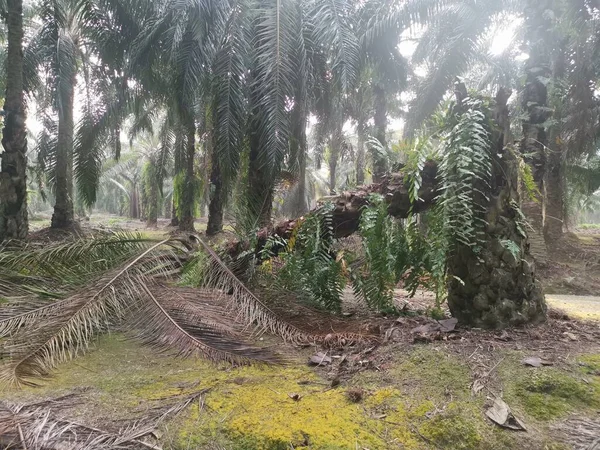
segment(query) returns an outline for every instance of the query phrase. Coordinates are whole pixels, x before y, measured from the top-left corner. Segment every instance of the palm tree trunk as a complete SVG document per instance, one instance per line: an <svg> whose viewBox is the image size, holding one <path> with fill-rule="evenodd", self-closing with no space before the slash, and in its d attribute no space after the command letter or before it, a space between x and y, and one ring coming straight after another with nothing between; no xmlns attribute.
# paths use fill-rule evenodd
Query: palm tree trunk
<svg viewBox="0 0 600 450"><path fill-rule="evenodd" d="M147 213L147 219L146 226L149 228L155 228L157 227L159 208L159 191L157 183L152 183L150 187L149 193Z"/></svg>
<svg viewBox="0 0 600 450"><path fill-rule="evenodd" d="M546 187L547 201L544 225L544 236L547 248L551 247L563 237L565 219L564 199L565 195L565 182L566 148L561 137L561 125L555 125L550 128L549 137L550 144L548 151L546 177L544 181ZM565 49L565 41L556 50L552 72L554 82L558 82L565 77L567 69L567 53ZM563 118L561 108L554 108L553 116L554 122L561 123Z"/></svg>
<svg viewBox="0 0 600 450"><path fill-rule="evenodd" d="M551 149L551 153L549 157L545 182L546 188L546 198L547 202L545 214L544 233L545 241L548 247L562 238L564 230L564 197L565 193L564 186L565 182L564 169L564 162L562 156L562 152L560 148Z"/></svg>
<svg viewBox="0 0 600 450"><path fill-rule="evenodd" d="M194 120L191 119L187 127L185 165L185 171L184 186L182 196L179 207L180 214L179 227L179 231L194 231L194 219L196 198L195 200L196 191L195 170L194 166L195 160L195 139L196 129Z"/></svg>
<svg viewBox="0 0 600 450"><path fill-rule="evenodd" d="M170 226L178 227L179 225L179 219L177 215L177 210L176 205L174 200L172 200L171 205L171 217Z"/></svg>
<svg viewBox="0 0 600 450"><path fill-rule="evenodd" d="M544 182L547 166L545 150L548 144L547 134L544 124L550 117L551 113L548 107L548 93L546 83L551 77L550 56L546 36L549 26L544 18L544 7L536 0L529 0L527 11L527 40L529 44L529 58L525 67L527 79L522 97L522 107L527 113L527 118L522 121L523 137L521 144L521 151L526 162L531 166L534 180L543 198L536 201L529 199L523 202L522 209L532 228L530 232L530 242L532 253L539 262L546 262L548 257L543 233L546 199L546 186Z"/></svg>
<svg viewBox="0 0 600 450"><path fill-rule="evenodd" d="M73 223L74 218L73 203L73 146L74 120L73 116L75 75L69 82L68 87L64 89L59 110L59 115L56 164L56 184L55 195L56 199L51 223L51 227L64 229L70 227Z"/></svg>
<svg viewBox="0 0 600 450"><path fill-rule="evenodd" d="M380 85L374 85L374 114L375 136L379 141L384 150L387 146L386 138L387 126L387 102L385 90ZM373 181L377 183L381 181L387 170L385 156L378 152L374 154L373 163Z"/></svg>
<svg viewBox="0 0 600 450"><path fill-rule="evenodd" d="M307 114L307 109L302 100L297 101L292 112L292 138L290 144L290 154L297 154L298 168L298 180L295 192L295 198L292 199L293 203L292 211L294 216L300 216L306 212L309 208L306 199L306 175L307 153L307 140L306 136ZM303 98L307 95L303 91L303 89L299 89L298 98Z"/></svg>
<svg viewBox="0 0 600 450"><path fill-rule="evenodd" d="M338 155L338 151L333 148L335 144L331 146L328 164L329 166L329 187L330 195L336 195L336 183L337 171Z"/></svg>
<svg viewBox="0 0 600 450"><path fill-rule="evenodd" d="M474 252L471 246L457 244L448 259L448 305L453 317L457 318L460 323L481 328L503 328L544 321L546 317L547 307L540 282L536 280L535 265L526 233L519 223L519 215L513 205L519 205L519 160L506 148L510 141L509 132L509 120L507 102L510 94L502 88L497 95L495 115L499 132L491 141L496 143L495 154L502 155L494 169L491 186L481 186L489 198L485 218L488 227L480 240L480 252ZM513 249L507 249L503 242L511 242ZM457 96L459 105L461 97Z"/></svg>
<svg viewBox="0 0 600 450"><path fill-rule="evenodd" d="M259 160L260 142L259 137L253 134L250 139L251 148L249 158L248 193L248 201L251 208L251 213L256 215L257 223L260 227L268 226L271 222L273 198L274 198L274 180L268 178L264 168Z"/></svg>
<svg viewBox="0 0 600 450"><path fill-rule="evenodd" d="M365 158L365 124L360 121L357 125L357 139L356 170L356 182L358 186L364 184Z"/></svg>
<svg viewBox="0 0 600 450"><path fill-rule="evenodd" d="M223 224L224 204L223 197L224 193L219 162L216 155L213 155L213 159L210 178L211 188L211 196L209 206L209 213L206 233L210 236L220 233L223 229Z"/></svg>
<svg viewBox="0 0 600 450"><path fill-rule="evenodd" d="M132 186L130 196L130 204L129 217L133 219L139 219L140 215L140 208L139 195L138 188L136 183L132 183Z"/></svg>
<svg viewBox="0 0 600 450"><path fill-rule="evenodd" d="M15 239L22 240L26 238L28 231L26 171L27 161L26 153L27 149L25 120L26 116L24 104L23 89L23 53L22 49L23 31L22 0L7 0L8 52L6 62L7 67L6 96L4 107L5 115L5 124L3 132L2 143L5 151L0 155L1 160L0 177L0 241L7 239Z"/></svg>

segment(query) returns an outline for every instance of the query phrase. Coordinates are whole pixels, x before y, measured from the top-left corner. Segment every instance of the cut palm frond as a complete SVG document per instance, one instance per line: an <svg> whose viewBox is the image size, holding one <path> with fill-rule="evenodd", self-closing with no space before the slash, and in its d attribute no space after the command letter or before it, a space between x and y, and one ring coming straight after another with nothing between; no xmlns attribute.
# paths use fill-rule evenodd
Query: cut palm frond
<svg viewBox="0 0 600 450"><path fill-rule="evenodd" d="M162 350L175 350L181 356L201 356L214 361L224 361L236 364L242 364L254 361L259 361L269 363L276 363L280 360L267 350L247 345L232 339L221 332L217 328L201 320L190 320L190 316L183 311L176 309L168 311L145 284L142 288L147 296L147 301L141 302L135 313L135 320L133 324L135 336L144 343Z"/></svg>
<svg viewBox="0 0 600 450"><path fill-rule="evenodd" d="M146 295L145 284L151 280L147 274L150 268L156 275L169 276L176 268L177 259L166 253L162 261L154 259L149 262L147 258L152 252L170 243L168 239L155 244L121 267L107 273L93 284L67 298L18 315L0 320L1 335L12 337L5 345L4 354L8 356L9 362L0 369L0 380L13 384L35 384L27 378L45 376L59 363L70 359L85 350L94 336L108 326L111 320L123 317L128 310ZM32 337L31 328L36 330Z"/></svg>
<svg viewBox="0 0 600 450"><path fill-rule="evenodd" d="M214 289L230 295L223 296L224 301L234 305L239 319L248 324L255 323L260 327L281 337L285 340L295 343L306 343L315 341L315 337L282 320L244 285L209 245L200 239L196 239L203 251L208 256L209 260L205 267L205 272L203 276L203 286Z"/></svg>
<svg viewBox="0 0 600 450"><path fill-rule="evenodd" d="M60 292L84 284L104 272L121 264L140 252L157 243L157 239L149 239L137 233L118 232L120 233L102 233L89 237L84 237L48 246L42 246L31 244L24 247L0 249L0 282L21 281L22 286L42 286L47 290L55 289ZM1 291L0 295L7 295Z"/></svg>
<svg viewBox="0 0 600 450"><path fill-rule="evenodd" d="M33 404L13 404L6 402L0 402L0 445L4 448L23 448L36 449L65 448L83 450L138 449L145 448L159 450L161 448L143 439L153 433L166 418L175 416L206 393L208 389L203 389L191 394L169 398L168 403L150 411L145 411L143 416L114 432L80 423L64 418L64 414L56 409L69 406L78 399L71 395Z"/></svg>
<svg viewBox="0 0 600 450"><path fill-rule="evenodd" d="M37 269L59 284L62 276L69 280L94 273L95 279L59 300L37 299L30 295L14 298L0 308L0 337L7 338L0 348L0 359L6 361L0 368L0 381L15 385L35 385L33 379L46 376L59 364L84 352L95 336L122 321L137 339L161 350L171 350L182 356L202 356L214 361L225 361L236 364L252 362L276 363L281 360L270 351L243 344L243 329L255 323L295 342L311 340L309 336L281 320L244 286L210 248L195 235L191 241L180 238L153 241L140 238L127 239L122 236L113 240L103 238L97 241L61 244L53 248L25 252L21 261L16 254L6 259L14 267L28 268L33 274ZM178 275L188 255L199 242L218 271L211 271L210 290L186 291L184 295L160 283ZM109 253L116 262L128 258L118 266L102 271L114 264L96 258ZM78 273L69 270L66 260L82 263ZM104 249L123 245L122 251ZM52 260L59 261L53 269L49 267ZM233 296L226 295L232 289Z"/></svg>

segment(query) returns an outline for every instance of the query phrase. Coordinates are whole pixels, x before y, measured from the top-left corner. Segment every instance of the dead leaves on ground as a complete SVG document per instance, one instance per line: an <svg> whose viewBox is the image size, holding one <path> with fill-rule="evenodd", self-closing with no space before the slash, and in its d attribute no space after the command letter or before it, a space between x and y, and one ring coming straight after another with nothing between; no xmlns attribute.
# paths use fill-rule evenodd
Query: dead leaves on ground
<svg viewBox="0 0 600 450"><path fill-rule="evenodd" d="M155 408L146 409L142 415L123 426L108 425L104 427L93 426L65 418L63 410L77 405L79 401L77 395L71 394L58 398L27 404L0 402L0 448L42 449L101 450L145 449L162 450L157 444L157 429L166 419L174 417L193 403L200 400L208 390L203 389L193 393L181 396L175 396L163 399Z"/></svg>

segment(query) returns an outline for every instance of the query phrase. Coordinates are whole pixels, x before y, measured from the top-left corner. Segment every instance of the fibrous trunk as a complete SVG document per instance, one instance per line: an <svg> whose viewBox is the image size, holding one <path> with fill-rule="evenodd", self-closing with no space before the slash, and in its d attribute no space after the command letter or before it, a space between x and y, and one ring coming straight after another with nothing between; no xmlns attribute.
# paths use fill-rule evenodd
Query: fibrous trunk
<svg viewBox="0 0 600 450"><path fill-rule="evenodd" d="M385 91L380 85L374 85L374 114L375 136L380 143L383 151L386 149L387 144L386 140L387 124L387 101ZM382 154L381 150L376 150L373 156L373 181L376 183L381 181L386 172L387 167L385 154Z"/></svg>
<svg viewBox="0 0 600 450"><path fill-rule="evenodd" d="M546 6L538 0L529 0L526 10L527 38L529 49L529 57L525 66L526 74L526 82L521 101L523 110L527 113L522 123L523 137L521 144L521 152L525 160L531 167L534 180L541 195L539 199L524 199L522 208L530 224L530 242L533 255L538 261L544 263L547 259L547 251L543 235L546 198L546 186L544 182L546 170L546 150L548 142L545 124L552 114L548 106L548 92L547 85L552 75L548 32L550 25L545 17L546 11Z"/></svg>
<svg viewBox="0 0 600 450"><path fill-rule="evenodd" d="M274 186L275 180L269 177L267 169L261 162L259 157L260 147L260 141L256 135L250 138L251 144L249 163L248 186L248 200L250 207L249 213L255 215L258 225L262 227L267 226L271 223L272 207L274 192Z"/></svg>
<svg viewBox="0 0 600 450"><path fill-rule="evenodd" d="M146 224L148 228L156 228L158 220L159 198L159 192L158 183L151 183L148 201L147 220Z"/></svg>
<svg viewBox="0 0 600 450"><path fill-rule="evenodd" d="M365 158L365 126L363 122L359 122L357 126L357 141L356 164L356 182L358 186L364 184Z"/></svg>
<svg viewBox="0 0 600 450"><path fill-rule="evenodd" d="M519 207L519 176L518 159L505 144L504 131L508 129L506 102L508 95L498 95L496 117L500 130L493 140L498 145L492 152L503 156L496 161L493 180L487 192L489 199L486 210L487 229L479 245L481 249L478 253L471 247L457 245L448 256L448 302L451 312L461 323L479 327L496 328L542 321L546 315L546 305L540 283L536 280L535 263L529 249L526 224ZM412 206L405 174L399 173L383 177L382 182L321 200L333 204L331 221L335 237L344 237L358 231L361 215L372 193L381 194L388 204L388 214L397 217L406 217L411 213L417 213L430 207L439 196L439 182L437 178L437 162L426 161L422 174L422 182L419 192L420 202ZM283 221L273 229L265 228L257 233L257 253L272 234L288 239L298 224L298 219ZM229 254L234 257L249 248L242 242L231 242L228 247Z"/></svg>
<svg viewBox="0 0 600 450"><path fill-rule="evenodd" d="M196 130L193 118L188 124L187 129L185 155L185 162L183 187L179 206L179 223L178 227L180 231L194 231L194 222L196 186L194 166L195 158L195 138Z"/></svg>
<svg viewBox="0 0 600 450"><path fill-rule="evenodd" d="M211 167L210 184L211 184L210 195L209 211L206 235L214 235L222 231L223 227L223 217L224 201L223 197L224 193L219 162L216 155L213 155L212 168Z"/></svg>
<svg viewBox="0 0 600 450"><path fill-rule="evenodd" d="M171 217L170 226L178 227L179 223L179 219L177 215L177 210L176 205L174 199L171 203Z"/></svg>
<svg viewBox="0 0 600 450"><path fill-rule="evenodd" d="M546 315L546 306L541 286L535 278L535 262L529 250L526 223L520 209L519 186L519 160L508 146L508 112L506 91L502 90L497 95L495 117L498 127L493 140L497 145L492 154L502 155L495 160L485 220L488 225L478 244L480 248L475 252L473 247L458 244L448 257L448 304L451 312L461 323L484 328L498 328L542 321Z"/></svg>
<svg viewBox="0 0 600 450"><path fill-rule="evenodd" d="M0 177L0 242L6 239L15 239L22 240L26 238L28 230L26 169L27 163L26 153L27 149L24 100L23 93L23 56L22 47L23 33L22 0L7 0L8 51L6 61L7 71L4 127L2 141L4 151L0 156L1 160Z"/></svg>
<svg viewBox="0 0 600 450"><path fill-rule="evenodd" d="M74 218L73 201L73 142L74 124L73 113L74 97L75 75L71 79L65 82L61 90L61 106L59 109L59 114L56 161L55 174L56 178L55 185L55 197L56 199L51 224L51 228L69 228L73 223Z"/></svg>

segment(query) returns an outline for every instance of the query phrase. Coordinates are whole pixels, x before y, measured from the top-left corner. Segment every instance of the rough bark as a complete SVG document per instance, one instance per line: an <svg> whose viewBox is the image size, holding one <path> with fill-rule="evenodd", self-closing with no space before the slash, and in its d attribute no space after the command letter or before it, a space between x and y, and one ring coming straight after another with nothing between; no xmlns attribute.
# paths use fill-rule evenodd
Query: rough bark
<svg viewBox="0 0 600 450"><path fill-rule="evenodd" d="M545 177L546 197L546 203L544 227L544 236L547 247L550 247L562 238L564 230L564 192L565 176L564 171L565 165L562 146L555 141L555 145L548 157L547 166Z"/></svg>
<svg viewBox="0 0 600 450"><path fill-rule="evenodd" d="M544 184L546 188L546 211L544 225L544 237L548 249L563 237L565 212L564 207L565 185L566 146L561 133L561 125L553 125L549 131L549 147ZM567 52L565 48L566 43L564 41L556 51L552 72L553 80L563 80L567 72ZM563 123L562 107L558 107L553 110L553 118L556 123Z"/></svg>
<svg viewBox="0 0 600 450"><path fill-rule="evenodd" d="M379 141L384 149L386 148L387 144L386 140L387 124L387 102L385 90L380 85L375 85L373 89L374 93L374 116L375 136ZM375 152L373 160L373 181L377 183L381 182L387 170L385 155Z"/></svg>
<svg viewBox="0 0 600 450"><path fill-rule="evenodd" d="M195 138L196 130L195 123L192 118L187 125L185 160L185 168L184 185L180 201L179 210L180 211L178 227L179 231L194 231L194 222L196 186L194 165L195 161Z"/></svg>
<svg viewBox="0 0 600 450"><path fill-rule="evenodd" d="M356 165L356 181L357 185L364 185L365 157L365 124L360 121L357 125L357 142Z"/></svg>
<svg viewBox="0 0 600 450"><path fill-rule="evenodd" d="M55 204L51 222L51 228L58 228L62 229L71 227L74 220L73 195L73 146L74 124L73 110L74 106L75 73L73 77L65 82L63 86L60 80L61 105L59 111L58 131L57 142L55 196Z"/></svg>
<svg viewBox="0 0 600 450"><path fill-rule="evenodd" d="M265 167L260 160L260 138L254 134L250 138L251 145L249 160L248 189L248 200L251 206L252 214L256 215L259 226L264 227L268 226L271 222L273 198L274 198L274 180L269 178Z"/></svg>
<svg viewBox="0 0 600 450"><path fill-rule="evenodd" d="M369 194L381 194L388 203L388 211L391 216L402 218L408 217L411 207L408 186L405 175L401 173L395 173L385 177L382 182L365 186L334 196L322 198L320 204L330 202L334 207L332 213L332 224L335 237L340 238L349 236L358 230L360 216L363 208L369 204ZM415 213L425 210L432 204L437 194L438 185L436 181L437 165L436 161L427 161L422 173L422 183L418 196L423 200L412 207ZM263 227L257 234L257 252L263 247L269 236L276 235L288 239L297 223L298 219L284 220L274 227ZM228 244L228 252L230 256L234 257L249 248L247 242L235 241Z"/></svg>
<svg viewBox="0 0 600 450"><path fill-rule="evenodd" d="M149 193L147 213L147 217L146 226L149 228L156 228L158 220L159 200L159 192L158 183L151 183Z"/></svg>
<svg viewBox="0 0 600 450"><path fill-rule="evenodd" d="M329 169L329 191L330 195L336 195L336 182L337 172L338 156L338 152L332 147L331 150L328 163Z"/></svg>
<svg viewBox="0 0 600 450"><path fill-rule="evenodd" d="M499 328L543 321L546 316L546 306L541 286L535 277L535 262L530 252L525 223L520 216L519 179L519 160L507 146L509 125L506 91L501 90L496 100L495 118L500 128L495 140L497 146L495 153L503 156L494 163L491 191L485 219L488 225L480 246L480 251L475 253L471 247L458 245L448 259L448 304L451 312L461 323L484 328Z"/></svg>
<svg viewBox="0 0 600 450"><path fill-rule="evenodd" d="M22 47L23 33L22 0L7 0L7 25L8 37L6 96L4 107L5 115L2 142L5 151L0 155L1 160L0 175L0 241L8 239L15 239L22 240L26 238L28 230L26 169L27 161L26 153L27 149L23 87L23 54Z"/></svg>
<svg viewBox="0 0 600 450"><path fill-rule="evenodd" d="M177 211L175 202L174 199L171 203L171 217L170 226L178 227L179 225L179 219L177 215Z"/></svg>
<svg viewBox="0 0 600 450"><path fill-rule="evenodd" d="M207 228L206 234L210 236L220 233L223 229L223 210L224 212L223 186L218 158L213 154L213 161L211 170L210 181L211 187L209 209Z"/></svg>
<svg viewBox="0 0 600 450"><path fill-rule="evenodd" d="M543 235L546 197L545 175L547 162L545 150L548 144L547 132L544 125L551 115L548 105L548 97L547 82L552 76L549 46L550 37L548 33L550 25L545 13L547 6L545 1L529 0L526 9L527 39L529 50L529 57L525 65L526 77L526 83L522 98L522 108L527 114L522 123L523 137L521 144L521 151L525 160L532 168L533 177L542 196L537 202L527 198L523 203L522 209L531 224L530 237L533 255L540 262L545 262L547 258L547 251Z"/></svg>

